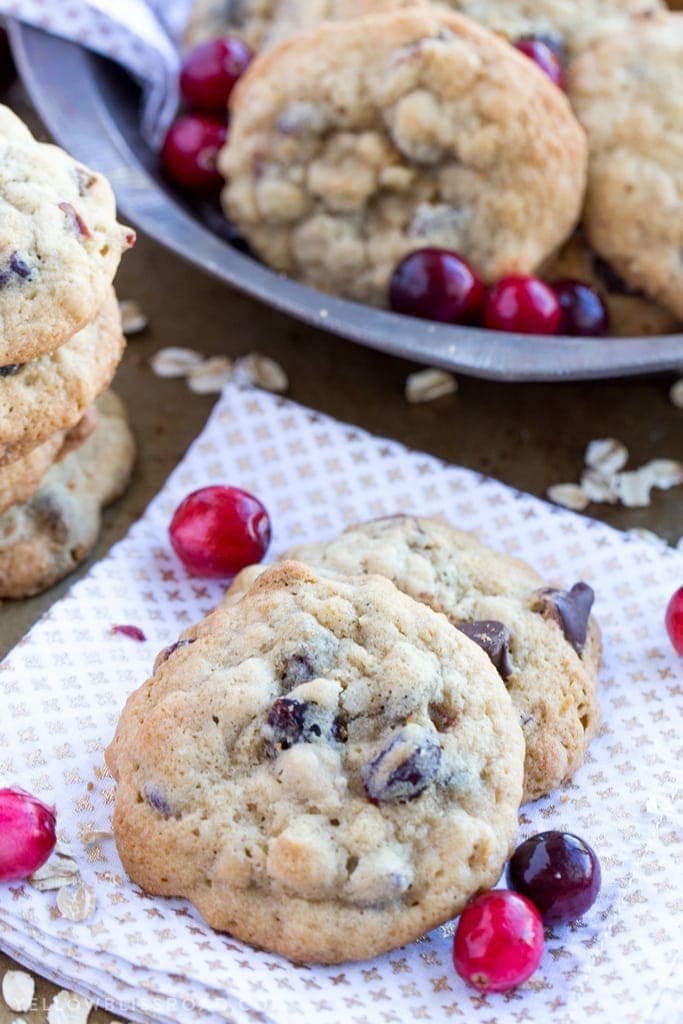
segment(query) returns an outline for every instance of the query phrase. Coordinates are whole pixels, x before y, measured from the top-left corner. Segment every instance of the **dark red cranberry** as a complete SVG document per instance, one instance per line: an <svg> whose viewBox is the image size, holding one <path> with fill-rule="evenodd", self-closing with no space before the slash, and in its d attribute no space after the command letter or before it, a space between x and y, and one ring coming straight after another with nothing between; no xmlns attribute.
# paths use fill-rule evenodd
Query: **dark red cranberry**
<svg viewBox="0 0 683 1024"><path fill-rule="evenodd" d="M601 873L598 859L591 847L577 836L557 831L549 831L533 836L518 847L507 865L507 881L509 886L532 901L539 911L545 926L559 925L578 919L593 905L600 889Z"/></svg>
<svg viewBox="0 0 683 1024"><path fill-rule="evenodd" d="M667 607L665 621L666 627L673 646L676 651L679 655L683 656L683 585L672 596Z"/></svg>
<svg viewBox="0 0 683 1024"><path fill-rule="evenodd" d="M490 290L484 310L484 323L487 328L518 333L551 335L557 333L561 319L561 310L558 298L551 287L536 277L521 275L510 275L500 279Z"/></svg>
<svg viewBox="0 0 683 1024"><path fill-rule="evenodd" d="M473 900L461 914L454 938L453 951L454 966L459 975L472 986L483 992L506 992L527 980L540 964L544 943L543 925L537 908L520 894L506 890L492 890Z"/></svg>
<svg viewBox="0 0 683 1024"><path fill-rule="evenodd" d="M286 697L277 699L270 708L266 720L267 725L266 732L269 747L274 751L288 749L302 738L304 728L307 706L305 702Z"/></svg>
<svg viewBox="0 0 683 1024"><path fill-rule="evenodd" d="M535 63L551 80L559 88L564 90L566 84L562 61L556 49L552 47L543 39L539 37L529 36L518 39L515 44L516 48Z"/></svg>
<svg viewBox="0 0 683 1024"><path fill-rule="evenodd" d="M225 114L229 96L236 82L246 69L252 57L251 51L245 43L236 37L227 36L202 43L190 51L183 60L180 75L180 90L188 106L197 110L208 113Z"/></svg>
<svg viewBox="0 0 683 1024"><path fill-rule="evenodd" d="M471 323L479 318L485 301L485 288L481 280L471 266L455 252L434 248L428 248L412 252L400 262L393 273L390 285L390 304L392 309L399 313L437 321L462 324Z"/></svg>
<svg viewBox="0 0 683 1024"><path fill-rule="evenodd" d="M572 279L564 279L552 284L558 297L562 312L559 333L573 336L606 336L609 330L609 312L602 298L595 289L583 282Z"/></svg>
<svg viewBox="0 0 683 1024"><path fill-rule="evenodd" d="M177 119L170 128L164 141L160 155L161 163L164 171L178 186L193 192L216 192L222 187L223 180L217 169L217 156L227 137L227 125L222 121L206 115L186 115Z"/></svg>
<svg viewBox="0 0 683 1024"><path fill-rule="evenodd" d="M270 519L264 507L256 497L238 488L221 486L209 486L191 493L180 504L174 514L169 530L171 542L176 553L190 573L202 577L231 578L248 565L260 562L268 547L271 535Z"/></svg>

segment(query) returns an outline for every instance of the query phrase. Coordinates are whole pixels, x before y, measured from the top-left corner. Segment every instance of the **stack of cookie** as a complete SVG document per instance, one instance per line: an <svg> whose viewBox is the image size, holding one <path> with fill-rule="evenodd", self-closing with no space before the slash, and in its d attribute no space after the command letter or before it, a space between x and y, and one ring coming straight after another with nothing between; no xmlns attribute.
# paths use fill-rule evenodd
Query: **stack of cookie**
<svg viewBox="0 0 683 1024"><path fill-rule="evenodd" d="M106 758L118 785L114 821L117 845L128 874L149 892L189 897L212 926L297 960L332 962L370 957L410 941L459 913L472 895L495 884L515 843L519 804L552 791L578 769L600 722L597 691L601 635L590 614L594 594L585 582L564 590L546 585L526 563L495 553L442 521L394 517L355 526L333 541L290 550L281 565L244 569L216 611L158 656L153 676L129 699Z"/></svg>
<svg viewBox="0 0 683 1024"><path fill-rule="evenodd" d="M23 123L6 107L0 109L0 598L19 598L41 591L68 573L84 558L97 537L101 507L123 492L132 468L134 445L121 402L107 390L121 358L125 343L112 281L122 253L134 243L135 233L117 223L114 198L108 182L54 146L38 143Z"/></svg>
<svg viewBox="0 0 683 1024"><path fill-rule="evenodd" d="M433 5L422 0L271 0L244 0L238 6L218 0L196 0L186 32L187 46L224 34L235 34L259 54L230 97L230 134L218 163L227 183L222 195L225 212L266 264L316 288L375 305L387 305L392 271L409 252L430 248L453 250L470 263L488 285L506 274L536 274L548 281L578 280L596 290L608 308L612 335L645 335L675 332L683 320L683 172L680 155L683 132L683 15L669 12L663 0L452 0ZM536 57L521 61L517 46Z"/></svg>

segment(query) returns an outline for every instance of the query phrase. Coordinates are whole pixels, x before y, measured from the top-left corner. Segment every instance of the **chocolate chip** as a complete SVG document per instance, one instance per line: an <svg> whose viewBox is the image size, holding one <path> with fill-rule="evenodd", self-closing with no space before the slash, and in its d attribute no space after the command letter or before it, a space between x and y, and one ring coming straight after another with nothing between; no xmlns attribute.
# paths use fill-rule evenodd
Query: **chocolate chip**
<svg viewBox="0 0 683 1024"><path fill-rule="evenodd" d="M507 680L512 673L512 668L509 658L509 649L510 631L502 622L495 620L478 620L471 622L464 622L457 625L458 630L466 635L485 651L503 680Z"/></svg>
<svg viewBox="0 0 683 1024"><path fill-rule="evenodd" d="M0 366L0 378L12 376L19 372L24 364L8 364L10 365Z"/></svg>
<svg viewBox="0 0 683 1024"><path fill-rule="evenodd" d="M10 284L17 277L24 280L30 280L33 276L33 269L20 255L16 250L10 256L6 267L0 271L0 288Z"/></svg>
<svg viewBox="0 0 683 1024"><path fill-rule="evenodd" d="M153 785L145 785L144 798L154 809L165 816L171 815L171 808L170 804L159 788Z"/></svg>
<svg viewBox="0 0 683 1024"><path fill-rule="evenodd" d="M396 802L406 802L417 798L437 777L441 760L441 748L436 739L420 726L409 724L398 731L382 749L376 757L361 767L361 776L366 793L371 801Z"/></svg>
<svg viewBox="0 0 683 1024"><path fill-rule="evenodd" d="M559 624L567 640L577 653L581 653L585 645L589 618L594 599L594 593L591 587L583 582L578 582L568 591L548 587L539 589L534 596L531 606L532 610Z"/></svg>

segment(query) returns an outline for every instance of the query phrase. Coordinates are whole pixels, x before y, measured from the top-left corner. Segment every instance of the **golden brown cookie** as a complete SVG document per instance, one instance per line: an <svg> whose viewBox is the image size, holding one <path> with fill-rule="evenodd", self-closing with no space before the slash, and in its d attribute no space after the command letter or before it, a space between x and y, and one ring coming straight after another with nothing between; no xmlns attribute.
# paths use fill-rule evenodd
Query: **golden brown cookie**
<svg viewBox="0 0 683 1024"><path fill-rule="evenodd" d="M525 799L530 801L550 792L578 770L601 721L597 692L600 661L600 635L596 621L589 615L594 595L586 584L576 584L569 592L551 588L528 564L485 547L471 534L456 529L441 520L403 516L396 516L353 526L332 541L293 547L285 557L298 559L322 574L379 573L392 581L401 591L442 613L487 651L506 685L519 716L526 742ZM225 601L232 604L264 569L254 565L236 578Z"/></svg>
<svg viewBox="0 0 683 1024"><path fill-rule="evenodd" d="M422 7L317 27L266 52L252 63L233 93L230 136L218 162L228 182L223 194L224 208L257 253L272 267L312 286L364 302L385 305L391 272L407 253L430 245L455 250L471 261L487 282L510 272L531 273L571 232L579 216L585 184L585 139L563 93L527 58L479 25L438 7Z"/></svg>
<svg viewBox="0 0 683 1024"><path fill-rule="evenodd" d="M113 825L118 851L130 877L150 893L187 896L211 926L296 960L333 962L370 957L410 941L459 912L471 895L494 884L515 839L522 786L523 738L508 693L486 655L446 620L379 577L324 579L300 564L289 562L263 574L237 605L221 607L159 656L154 674L128 701L105 759L118 783Z"/></svg>

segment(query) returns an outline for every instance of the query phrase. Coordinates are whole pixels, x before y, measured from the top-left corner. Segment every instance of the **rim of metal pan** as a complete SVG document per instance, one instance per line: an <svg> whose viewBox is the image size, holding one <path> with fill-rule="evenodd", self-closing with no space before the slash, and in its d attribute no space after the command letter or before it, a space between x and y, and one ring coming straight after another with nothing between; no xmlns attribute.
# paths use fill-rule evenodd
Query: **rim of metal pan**
<svg viewBox="0 0 683 1024"><path fill-rule="evenodd" d="M165 247L231 286L302 321L383 352L478 377L504 381L563 381L615 377L681 369L683 365L683 334L643 338L572 338L520 335L418 320L321 293L277 274L229 242L220 215L210 219L170 190L158 173L155 156L139 131L139 90L119 67L75 44L12 20L9 29L15 60L34 105L56 140L78 158L109 176L123 215Z"/></svg>

